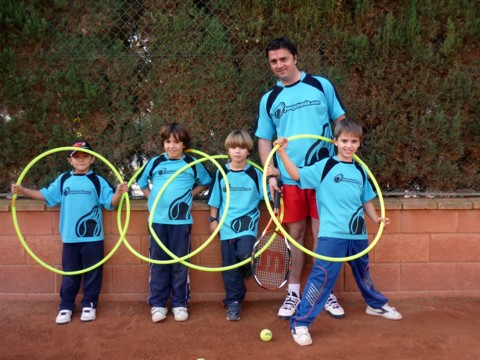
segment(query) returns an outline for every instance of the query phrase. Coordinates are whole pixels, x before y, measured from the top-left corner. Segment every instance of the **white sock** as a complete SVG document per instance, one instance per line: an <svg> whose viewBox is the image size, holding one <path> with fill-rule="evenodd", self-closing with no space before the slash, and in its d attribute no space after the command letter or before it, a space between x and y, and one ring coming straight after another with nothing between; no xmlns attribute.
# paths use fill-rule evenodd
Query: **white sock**
<svg viewBox="0 0 480 360"><path fill-rule="evenodd" d="M288 290L292 292L296 292L294 293L298 295L296 296L300 296L300 284L288 284Z"/></svg>

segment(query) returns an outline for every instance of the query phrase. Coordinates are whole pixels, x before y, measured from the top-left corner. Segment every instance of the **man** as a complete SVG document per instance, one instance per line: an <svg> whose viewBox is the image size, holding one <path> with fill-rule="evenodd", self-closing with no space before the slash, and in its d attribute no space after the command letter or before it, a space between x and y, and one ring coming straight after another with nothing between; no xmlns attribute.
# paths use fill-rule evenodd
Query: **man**
<svg viewBox="0 0 480 360"><path fill-rule="evenodd" d="M278 79L276 85L262 97L259 108L257 127L255 134L258 138L258 148L261 161L263 165L272 149L272 141L274 137L288 137L300 134L311 134L332 138L331 120L337 122L346 117L343 106L332 84L324 78L307 74L297 68L298 54L297 48L287 36L272 40L266 49L266 55L271 69ZM286 212L283 221L287 226L289 234L300 244L304 246L307 220L310 216L314 241L314 248L316 250L319 225L319 220L314 190L304 190L298 187L296 182L290 178L280 161L277 169L271 162L268 169L268 181L273 194L273 189L279 191L276 177L280 176L283 182L282 190ZM335 155L333 144L315 139L298 139L290 144L287 150L289 156L297 167L306 166L326 157ZM279 318L287 320L293 315L300 300L300 281L305 258L304 252L292 246L292 265L286 298L278 314ZM325 306L327 313L336 318L344 317L344 311L332 293Z"/></svg>

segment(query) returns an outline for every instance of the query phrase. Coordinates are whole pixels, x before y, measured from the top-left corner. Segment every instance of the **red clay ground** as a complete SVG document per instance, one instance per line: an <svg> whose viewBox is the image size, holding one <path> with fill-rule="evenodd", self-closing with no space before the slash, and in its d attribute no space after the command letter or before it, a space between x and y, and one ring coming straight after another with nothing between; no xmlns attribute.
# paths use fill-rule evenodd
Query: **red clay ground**
<svg viewBox="0 0 480 360"><path fill-rule="evenodd" d="M365 307L362 301L341 301L348 314L343 320L335 320L323 312L310 328L314 344L308 347L301 347L295 344L288 330L288 322L276 319L278 301L245 302L240 322L227 322L221 303L205 302L193 302L190 306L190 319L182 324L174 321L170 312L163 322L155 324L150 321L148 304L141 302L101 302L96 321L89 323L81 323L77 312L69 325L58 326L54 322L58 303L47 301L0 301L0 359L169 359L195 360L201 358L206 360L229 359L329 359L391 359L480 359L480 299L434 299L397 300L391 303L405 315L402 321L392 321L364 314ZM259 338L259 333L264 327L273 331L273 341L264 343Z"/></svg>

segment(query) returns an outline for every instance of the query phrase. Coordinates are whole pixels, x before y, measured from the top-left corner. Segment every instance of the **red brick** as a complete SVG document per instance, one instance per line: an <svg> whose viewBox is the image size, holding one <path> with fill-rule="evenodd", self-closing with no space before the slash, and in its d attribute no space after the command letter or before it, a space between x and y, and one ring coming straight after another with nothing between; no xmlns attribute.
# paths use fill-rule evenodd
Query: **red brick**
<svg viewBox="0 0 480 360"><path fill-rule="evenodd" d="M24 264L26 260L26 252L23 246L18 237L14 236L0 236L0 264L5 265L20 264Z"/></svg>
<svg viewBox="0 0 480 360"><path fill-rule="evenodd" d="M389 235L383 235L375 247L374 255L371 256L375 263L392 263L415 262L428 262L430 255L430 234L391 234Z"/></svg>
<svg viewBox="0 0 480 360"><path fill-rule="evenodd" d="M60 267L62 259L62 249L63 245L59 235L29 235L25 240L27 245L33 253L36 256L43 262L53 267ZM37 262L28 252L27 257L27 263L32 264L36 264Z"/></svg>
<svg viewBox="0 0 480 360"><path fill-rule="evenodd" d="M455 289L455 264L435 263L427 263L423 264L402 264L402 283L401 290L420 290L425 291Z"/></svg>
<svg viewBox="0 0 480 360"><path fill-rule="evenodd" d="M1 227L0 225L1 232L1 236L6 235L16 235L16 231L14 227L12 216L10 212L0 212L0 221Z"/></svg>
<svg viewBox="0 0 480 360"><path fill-rule="evenodd" d="M430 261L441 262L477 261L480 261L480 234L432 234L431 247L431 257Z"/></svg>
<svg viewBox="0 0 480 360"><path fill-rule="evenodd" d="M469 211L458 211L458 232L463 233L478 233L479 229L480 209Z"/></svg>
<svg viewBox="0 0 480 360"><path fill-rule="evenodd" d="M206 292L206 293L217 292L224 293L224 288L222 278L220 272L209 272L194 270L190 270L190 276L191 292L197 292L201 293Z"/></svg>
<svg viewBox="0 0 480 360"><path fill-rule="evenodd" d="M6 266L0 265L0 287L2 292L9 293L48 293L53 291L53 273L39 266L31 265L33 266L23 266L19 265L11 266Z"/></svg>
<svg viewBox="0 0 480 360"><path fill-rule="evenodd" d="M457 289L462 290L480 290L480 276L479 278L480 270L480 263L461 263L457 265Z"/></svg>
<svg viewBox="0 0 480 360"><path fill-rule="evenodd" d="M112 265L127 264L139 264L143 261L138 258L128 249L127 245L122 241L119 245L117 249L107 262ZM105 255L109 254L118 243L119 240L118 235L107 236L105 242ZM141 236L132 235L127 238L128 243L134 250L138 251L140 248L141 240Z"/></svg>
<svg viewBox="0 0 480 360"><path fill-rule="evenodd" d="M53 234L53 218L56 218L59 213L55 212L41 211L43 212L21 212L17 213L19 229L24 236L31 234L35 235L46 234Z"/></svg>
<svg viewBox="0 0 480 360"><path fill-rule="evenodd" d="M456 211L448 210L443 210L435 211L432 217L432 211L424 210L416 210L414 211L404 211L402 214L402 233L451 233L457 231L457 220Z"/></svg>
<svg viewBox="0 0 480 360"><path fill-rule="evenodd" d="M134 211L130 213L130 217L126 235L135 234L135 235L148 233L148 212L144 211ZM112 213L112 234L119 234L116 210L114 215L114 217ZM123 213L121 220L122 229L125 225L125 213Z"/></svg>
<svg viewBox="0 0 480 360"><path fill-rule="evenodd" d="M116 266L113 268L112 279L112 293L125 293L148 292L149 269L148 265L133 265L129 266Z"/></svg>

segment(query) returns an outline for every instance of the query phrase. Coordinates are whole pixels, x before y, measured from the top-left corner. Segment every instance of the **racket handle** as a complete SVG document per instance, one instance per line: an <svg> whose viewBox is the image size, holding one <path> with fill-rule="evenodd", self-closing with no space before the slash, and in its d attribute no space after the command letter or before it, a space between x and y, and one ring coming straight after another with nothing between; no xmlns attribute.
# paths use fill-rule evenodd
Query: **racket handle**
<svg viewBox="0 0 480 360"><path fill-rule="evenodd" d="M275 191L274 202L274 208L279 210L280 206L281 192L279 191ZM282 183L280 179L278 179L277 182L277 186L280 188L282 185Z"/></svg>

